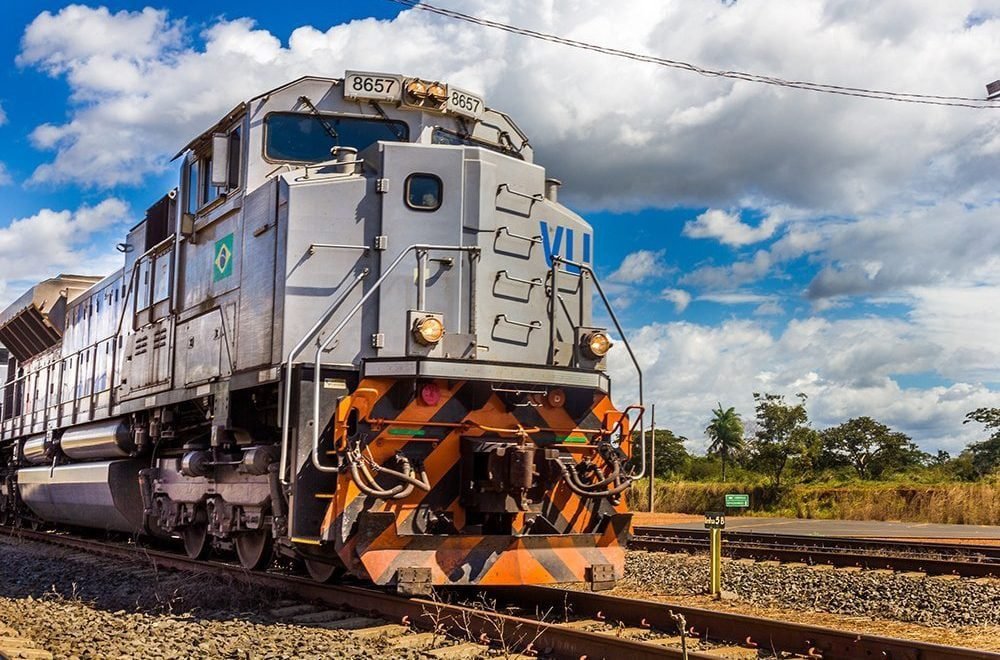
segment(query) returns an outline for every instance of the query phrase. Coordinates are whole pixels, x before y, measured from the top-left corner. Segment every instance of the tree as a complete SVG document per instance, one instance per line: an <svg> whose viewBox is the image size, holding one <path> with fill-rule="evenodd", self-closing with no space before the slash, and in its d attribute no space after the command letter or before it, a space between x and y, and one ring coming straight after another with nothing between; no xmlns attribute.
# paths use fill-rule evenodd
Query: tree
<svg viewBox="0 0 1000 660"><path fill-rule="evenodd" d="M854 469L862 480L877 479L887 472L900 470L917 466L929 458L904 433L892 431L889 427L867 416L861 416L820 432L823 443L830 451L843 457Z"/></svg>
<svg viewBox="0 0 1000 660"><path fill-rule="evenodd" d="M732 406L724 410L719 402L717 409L713 410L713 419L704 431L712 442L707 450L709 454L717 454L721 458L722 466L722 480L726 481L726 469L727 459L735 458L744 448L743 434L744 430L740 416Z"/></svg>
<svg viewBox="0 0 1000 660"><path fill-rule="evenodd" d="M654 464L654 476L661 478L666 477L673 473L683 472L690 457L684 445L685 437L675 435L671 430L657 428L651 435L647 430L647 442L655 442ZM639 434L636 430L633 434L633 447L638 447L640 440Z"/></svg>
<svg viewBox="0 0 1000 660"><path fill-rule="evenodd" d="M798 404L792 405L785 403L784 396L768 393L762 394L754 392L753 396L755 401L757 429L751 447L751 460L753 467L768 476L775 490L780 488L782 476L790 461L803 455L815 432L807 427L808 417L805 405L807 395L802 393L795 395L799 400Z"/></svg>
<svg viewBox="0 0 1000 660"><path fill-rule="evenodd" d="M983 424L986 431L992 432L988 439L977 443L973 443L968 446L968 450L971 454L972 464L974 469L978 476L983 476L1000 467L1000 408L980 408L968 413L963 423L976 422Z"/></svg>

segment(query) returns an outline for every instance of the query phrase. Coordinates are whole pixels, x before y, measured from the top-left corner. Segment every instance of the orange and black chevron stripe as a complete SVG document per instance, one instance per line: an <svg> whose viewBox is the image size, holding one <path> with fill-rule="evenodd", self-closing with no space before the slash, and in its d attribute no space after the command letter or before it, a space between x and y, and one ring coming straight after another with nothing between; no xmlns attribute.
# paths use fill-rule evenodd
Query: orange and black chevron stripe
<svg viewBox="0 0 1000 660"><path fill-rule="evenodd" d="M434 381L436 397L420 397L416 389L429 383L392 379L364 379L353 394L340 402L333 427L333 445L341 452L351 443L360 443L362 453L374 464L389 466L398 453L419 461L428 475L429 491L416 490L403 500L384 500L365 495L347 473L340 475L322 525L322 540L333 544L342 561L356 573L381 584L391 584L400 568L429 567L435 584L536 584L584 580L589 566L609 563L621 576L629 515L622 498L583 498L572 492L560 479L539 475L539 480L548 480L539 499L528 510L513 514L509 534L485 533L469 520L471 515L462 501L462 438L496 438L510 443L525 438L539 447L600 464L593 440L607 434L622 418L605 392L569 388L513 405L487 383L471 381ZM526 533L529 517L543 516L545 533ZM395 485L389 477L383 487Z"/></svg>

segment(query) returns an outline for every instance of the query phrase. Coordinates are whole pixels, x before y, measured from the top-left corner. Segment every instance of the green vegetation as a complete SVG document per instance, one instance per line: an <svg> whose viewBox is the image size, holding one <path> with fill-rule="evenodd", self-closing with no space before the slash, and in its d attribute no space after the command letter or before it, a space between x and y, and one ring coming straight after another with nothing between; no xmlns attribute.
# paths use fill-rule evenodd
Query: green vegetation
<svg viewBox="0 0 1000 660"><path fill-rule="evenodd" d="M698 514L719 507L726 492L749 493L753 513L799 517L892 520L977 524L1000 524L1000 408L983 408L967 413L965 423L980 423L988 437L971 444L954 458L942 450L933 456L919 449L907 435L865 415L823 430L811 428L804 393L789 402L781 395L755 392L755 419L745 426L733 407L713 409L705 432L710 441L706 456L691 454L684 446L685 439L664 428L655 432L656 511ZM637 510L648 510L648 485L630 489L630 504Z"/></svg>

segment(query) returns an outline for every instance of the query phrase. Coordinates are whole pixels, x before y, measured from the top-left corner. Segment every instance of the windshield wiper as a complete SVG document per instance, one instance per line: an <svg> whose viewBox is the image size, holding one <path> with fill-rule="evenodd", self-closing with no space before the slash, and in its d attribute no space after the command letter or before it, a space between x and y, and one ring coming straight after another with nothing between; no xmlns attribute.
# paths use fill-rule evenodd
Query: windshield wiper
<svg viewBox="0 0 1000 660"><path fill-rule="evenodd" d="M339 146L339 135L332 125L318 110L308 97L304 96L299 96L299 102L305 104L310 110L312 114L318 118L323 128L335 142L335 146Z"/></svg>

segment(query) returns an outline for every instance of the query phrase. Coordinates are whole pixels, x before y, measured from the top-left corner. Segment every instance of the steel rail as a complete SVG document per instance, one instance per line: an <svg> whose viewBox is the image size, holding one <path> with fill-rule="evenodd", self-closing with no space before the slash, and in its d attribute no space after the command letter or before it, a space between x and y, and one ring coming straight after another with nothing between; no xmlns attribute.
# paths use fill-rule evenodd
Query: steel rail
<svg viewBox="0 0 1000 660"><path fill-rule="evenodd" d="M585 591L569 591L557 588L528 586L504 589L516 603L530 603L536 607L566 608L576 616L599 616L608 621L633 626L650 626L664 630L672 629L673 614L683 614L693 636L704 641L728 641L739 640L745 645L771 651L791 653L826 660L844 660L860 658L890 658L894 660L1000 660L1000 654L969 648L947 646L920 641L899 639L751 616L646 600L641 601ZM487 592L502 598L502 590L491 590Z"/></svg>
<svg viewBox="0 0 1000 660"><path fill-rule="evenodd" d="M524 650L527 641L531 651L556 658L606 657L651 658L683 658L680 650L569 626L433 600L407 598L369 587L319 584L304 578L270 573L250 572L235 564L193 560L181 555L136 546L101 542L63 535L17 529L11 535L111 557L145 563L168 569L214 573L240 582L290 593L300 598L405 622L419 629L446 629L457 635L505 643ZM896 660L1000 660L1000 654L978 650L836 630L809 625L650 601L639 601L602 594L545 587L522 586L484 590L483 595L495 598L497 606L510 602L522 611L531 607L578 618L582 616L615 624L652 628L668 633L675 629L673 615L683 614L691 637L705 642L732 642L737 640L745 646L832 660L862 657L892 658ZM708 649L705 653L689 652L686 657L696 660L715 658Z"/></svg>
<svg viewBox="0 0 1000 660"><path fill-rule="evenodd" d="M958 575L966 577L1000 576L1000 548L985 546L954 546L949 551L952 556L942 557L926 556L938 553L939 543L922 547L920 543L884 542L855 539L837 539L776 535L745 534L740 532L728 532L724 535L723 554L731 558L744 558L842 566L858 566L863 568L926 573L932 575ZM695 530L670 530L636 527L629 545L630 549L658 552L698 552L708 549L708 540L705 534ZM973 548L968 556L958 556L958 551ZM907 554L887 554L897 552Z"/></svg>
<svg viewBox="0 0 1000 660"><path fill-rule="evenodd" d="M872 537L828 536L778 533L774 532L752 532L735 529L724 532L729 537L747 541L766 543L785 543L813 547L887 550L946 555L973 555L1000 560L1000 545L989 545L941 542L937 541L906 540ZM655 526L647 526L640 525L632 527L635 535L654 536L668 535L672 537L698 539L707 537L706 530Z"/></svg>
<svg viewBox="0 0 1000 660"><path fill-rule="evenodd" d="M526 646L547 657L570 660L586 657L627 658L631 660L680 659L685 657L680 649L670 648L548 622L434 600L401 596L371 587L341 584L320 584L305 578L281 574L249 571L238 565L212 561L193 560L184 556L134 545L125 545L20 529L10 532L13 536L123 560L151 563L157 568L198 572L224 576L237 582L288 593L300 599L315 601L404 623L425 630L445 629L460 638L469 637L483 641L500 642L507 646L523 650ZM692 660L718 660L717 656L690 652L686 656Z"/></svg>

